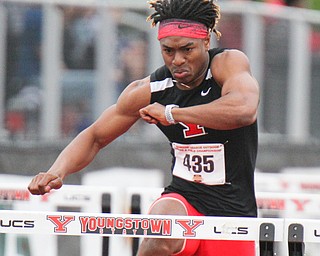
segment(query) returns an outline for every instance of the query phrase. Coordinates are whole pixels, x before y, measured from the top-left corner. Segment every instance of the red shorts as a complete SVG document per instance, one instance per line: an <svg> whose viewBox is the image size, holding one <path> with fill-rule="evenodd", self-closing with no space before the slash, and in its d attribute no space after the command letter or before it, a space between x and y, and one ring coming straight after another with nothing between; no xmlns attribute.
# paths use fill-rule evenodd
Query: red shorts
<svg viewBox="0 0 320 256"><path fill-rule="evenodd" d="M199 240L191 239L189 240L185 240L184 246L179 253L174 254L174 256L255 256L255 241L240 241L218 240ZM162 200L165 198L172 198L181 202L184 206L189 216L204 216L203 214L198 212L185 198L178 194L174 193L165 194L155 201L155 204L158 200Z"/></svg>

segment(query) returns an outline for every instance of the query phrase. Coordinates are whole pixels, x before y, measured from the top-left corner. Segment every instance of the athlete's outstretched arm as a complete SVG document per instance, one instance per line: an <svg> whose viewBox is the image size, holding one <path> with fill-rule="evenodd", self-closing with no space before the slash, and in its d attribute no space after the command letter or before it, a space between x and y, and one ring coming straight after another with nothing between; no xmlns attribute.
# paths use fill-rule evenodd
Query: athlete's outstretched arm
<svg viewBox="0 0 320 256"><path fill-rule="evenodd" d="M34 177L28 187L29 191L33 194L43 194L47 193L52 189L57 189L61 187L63 183L63 179L67 176L82 169L90 163L101 149L118 137L124 133L140 118L139 113L139 109L147 105L150 101L149 77L144 79L134 82L128 86L120 96L116 104L106 109L98 119L89 127L80 133L60 154L56 160L47 172L42 172Z"/></svg>

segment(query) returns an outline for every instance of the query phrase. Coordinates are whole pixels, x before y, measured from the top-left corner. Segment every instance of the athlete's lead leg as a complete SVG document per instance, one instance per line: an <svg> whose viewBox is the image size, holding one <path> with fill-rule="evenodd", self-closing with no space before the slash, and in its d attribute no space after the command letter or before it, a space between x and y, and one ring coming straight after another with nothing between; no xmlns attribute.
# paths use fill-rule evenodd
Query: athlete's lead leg
<svg viewBox="0 0 320 256"><path fill-rule="evenodd" d="M137 256L168 256L173 255L181 251L184 245L185 240L181 239L146 238L145 238L142 242L138 251ZM187 215L187 212L184 206L180 201L173 198L161 198L154 203L151 208L150 214L159 215Z"/></svg>

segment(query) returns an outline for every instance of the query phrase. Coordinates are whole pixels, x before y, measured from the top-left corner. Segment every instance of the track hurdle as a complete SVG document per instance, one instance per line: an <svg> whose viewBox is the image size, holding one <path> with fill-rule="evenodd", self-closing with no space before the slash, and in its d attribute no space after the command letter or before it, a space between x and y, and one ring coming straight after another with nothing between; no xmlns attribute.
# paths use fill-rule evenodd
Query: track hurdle
<svg viewBox="0 0 320 256"><path fill-rule="evenodd" d="M0 226L0 233L13 234L65 235L71 236L108 237L123 237L140 238L144 237L182 239L207 239L230 240L255 241L260 246L267 242L266 246L258 248L260 256L273 255L272 243L277 242L286 243L289 249L289 256L304 256L304 243L320 243L320 220L269 218L244 218L222 217L203 217L156 215L130 214L113 214L74 212L54 212L3 210L0 214L1 225Z"/></svg>

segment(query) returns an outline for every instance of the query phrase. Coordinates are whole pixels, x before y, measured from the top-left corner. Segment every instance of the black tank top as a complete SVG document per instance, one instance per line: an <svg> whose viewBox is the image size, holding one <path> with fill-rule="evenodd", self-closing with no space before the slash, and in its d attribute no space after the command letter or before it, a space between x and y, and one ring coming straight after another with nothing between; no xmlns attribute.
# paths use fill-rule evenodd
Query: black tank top
<svg viewBox="0 0 320 256"><path fill-rule="evenodd" d="M254 174L257 152L258 135L257 128L257 124L255 121L252 125L232 130L218 130L187 124L179 123L175 125L166 126L158 125L159 128L169 140L171 145L173 143L188 144L211 143L219 143L224 144L225 157L226 181L224 185L207 185L186 180L173 175L171 184L165 188L164 193L174 192L183 195L199 212L209 216L249 216L253 217L257 216L257 209L254 190ZM175 86L170 71L164 66L156 70L151 76L151 103L157 102L163 105L174 104L185 107L203 104L211 102L221 97L221 88L212 77L209 64L207 75L201 85L191 90L180 90ZM210 63L216 54L220 53L224 50L216 48L209 51L210 59ZM173 164L175 163L175 157L172 149Z"/></svg>

